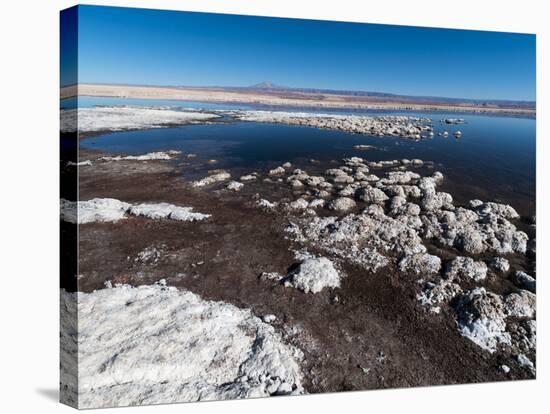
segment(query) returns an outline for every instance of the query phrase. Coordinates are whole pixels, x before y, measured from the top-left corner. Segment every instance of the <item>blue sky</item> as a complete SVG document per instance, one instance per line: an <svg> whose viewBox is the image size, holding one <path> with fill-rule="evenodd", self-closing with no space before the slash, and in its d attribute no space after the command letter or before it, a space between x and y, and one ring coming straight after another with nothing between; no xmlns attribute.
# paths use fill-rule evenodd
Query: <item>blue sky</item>
<svg viewBox="0 0 550 414"><path fill-rule="evenodd" d="M79 6L79 40L78 70L80 83L112 83L202 86L247 86L264 81L292 87L358 90L413 95L489 99L535 100L535 35L344 23L320 21L253 17L90 6ZM62 75L62 84L70 83L67 77Z"/></svg>

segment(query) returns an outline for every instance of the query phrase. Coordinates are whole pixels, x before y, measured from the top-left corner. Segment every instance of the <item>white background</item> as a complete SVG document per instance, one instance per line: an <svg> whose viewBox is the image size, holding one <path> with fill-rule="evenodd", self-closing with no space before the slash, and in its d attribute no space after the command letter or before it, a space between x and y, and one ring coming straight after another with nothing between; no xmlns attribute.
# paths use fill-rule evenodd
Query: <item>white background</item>
<svg viewBox="0 0 550 414"><path fill-rule="evenodd" d="M9 0L1 3L0 92L1 118L0 143L0 307L0 411L7 413L20 412L38 413L69 412L73 409L57 404L58 368L58 47L58 10L77 4L73 1L51 0L25 1ZM134 408L101 411L106 412L172 413L253 412L347 411L384 412L388 411L433 413L496 412L534 413L548 410L548 348L544 330L544 294L548 285L548 193L549 147L544 138L548 123L548 82L548 63L549 11L544 9L544 1L436 1L413 0L355 1L264 0L114 1L85 1L85 3L320 19L537 33L538 113L537 125L538 209L538 379L534 381L317 395L313 396Z"/></svg>

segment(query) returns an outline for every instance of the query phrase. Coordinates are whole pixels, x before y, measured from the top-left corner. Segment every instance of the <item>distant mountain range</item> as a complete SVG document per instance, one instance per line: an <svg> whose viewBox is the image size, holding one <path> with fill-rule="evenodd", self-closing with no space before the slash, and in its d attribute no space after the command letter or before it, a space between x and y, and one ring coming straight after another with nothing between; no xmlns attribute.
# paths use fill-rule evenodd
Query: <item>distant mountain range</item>
<svg viewBox="0 0 550 414"><path fill-rule="evenodd" d="M287 90L292 89L285 86L278 85L268 81L265 81L260 83L249 86L248 88L257 90L260 89L278 89Z"/></svg>

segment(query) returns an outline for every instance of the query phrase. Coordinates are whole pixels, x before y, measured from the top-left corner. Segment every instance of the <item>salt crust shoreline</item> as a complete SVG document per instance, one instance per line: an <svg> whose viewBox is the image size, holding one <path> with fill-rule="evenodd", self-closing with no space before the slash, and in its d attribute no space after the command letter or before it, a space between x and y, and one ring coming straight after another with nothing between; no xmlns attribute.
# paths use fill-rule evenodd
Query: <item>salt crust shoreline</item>
<svg viewBox="0 0 550 414"><path fill-rule="evenodd" d="M122 131L127 130L157 128L165 126L202 122L215 119L220 115L195 111L179 111L171 109L164 109L144 107L114 106L112 107L99 107L74 109L61 111L60 131L64 133L76 132L87 133L101 131Z"/></svg>
<svg viewBox="0 0 550 414"><path fill-rule="evenodd" d="M61 292L61 384L65 401L80 408L105 407L259 397L303 394L302 376L298 362L304 357L300 350L286 344L272 326L253 315L250 311L222 302L207 301L192 293L165 286L162 281L156 285L135 287L121 285L87 293L75 293ZM76 329L74 315L78 310L78 335ZM78 370L75 365L78 356Z"/></svg>
<svg viewBox="0 0 550 414"><path fill-rule="evenodd" d="M194 212L192 207L182 207L167 203L148 203L132 204L109 198L95 198L87 201L78 201L78 202L61 199L61 218L63 221L75 224L81 224L97 222L116 222L120 220L126 219L128 215L140 216L152 219L168 219L180 221L198 221L206 219L211 215Z"/></svg>

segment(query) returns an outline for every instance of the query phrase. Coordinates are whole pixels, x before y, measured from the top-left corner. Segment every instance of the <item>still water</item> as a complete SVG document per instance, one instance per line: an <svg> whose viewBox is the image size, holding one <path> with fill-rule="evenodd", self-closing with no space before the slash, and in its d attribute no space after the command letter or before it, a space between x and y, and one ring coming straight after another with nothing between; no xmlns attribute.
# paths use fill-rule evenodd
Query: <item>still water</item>
<svg viewBox="0 0 550 414"><path fill-rule="evenodd" d="M375 137L306 127L248 122L230 122L205 125L193 125L171 128L111 133L81 140L81 147L114 153L135 154L164 150L181 150L184 154L193 153L198 155L197 160L218 159L217 168L265 170L283 162L289 161L307 168L310 158L321 161L319 168L327 167L331 160L338 160L344 157L357 156L373 161L407 158L418 158L435 163L435 168L443 173L447 179L442 189L451 192L459 204L473 198L505 202L512 205L523 214L535 215L536 145L536 121L532 119L508 117L435 113L403 113L401 114L427 117L433 120L435 137L417 142L398 138ZM97 104L168 105L208 109L250 109L243 105L230 105L141 100L94 98L84 99L79 97L78 106L92 106ZM446 125L439 122L442 118L459 116L467 122L461 125ZM377 151L359 151L353 148L357 144L376 145ZM448 138L439 137L436 132L446 130L450 133ZM459 128L463 134L459 139L453 138L452 133Z"/></svg>

